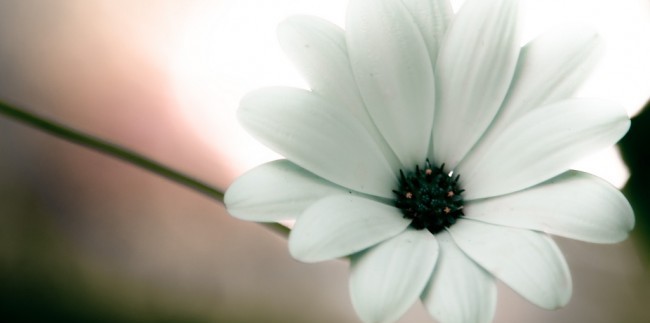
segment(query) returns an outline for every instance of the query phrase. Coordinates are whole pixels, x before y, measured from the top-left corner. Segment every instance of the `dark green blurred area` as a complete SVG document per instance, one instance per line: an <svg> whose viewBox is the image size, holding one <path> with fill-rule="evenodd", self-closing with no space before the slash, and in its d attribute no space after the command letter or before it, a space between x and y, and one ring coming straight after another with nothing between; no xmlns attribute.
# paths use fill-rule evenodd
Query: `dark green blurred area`
<svg viewBox="0 0 650 323"><path fill-rule="evenodd" d="M18 182L10 182L6 172L0 172L0 196L2 205L0 219L0 321L7 322L213 322L204 316L193 313L166 295L173 295L173 291L136 281L131 277L112 272L87 257L63 233L47 210L42 207L44 203Z"/></svg>
<svg viewBox="0 0 650 323"><path fill-rule="evenodd" d="M650 100L641 112L641 113L632 119L632 125L629 131L619 144L623 158L630 170L631 176L623 190L634 209L636 218L636 226L633 232L633 238L643 245L644 254L644 258L646 265L650 263L650 215L650 168Z"/></svg>

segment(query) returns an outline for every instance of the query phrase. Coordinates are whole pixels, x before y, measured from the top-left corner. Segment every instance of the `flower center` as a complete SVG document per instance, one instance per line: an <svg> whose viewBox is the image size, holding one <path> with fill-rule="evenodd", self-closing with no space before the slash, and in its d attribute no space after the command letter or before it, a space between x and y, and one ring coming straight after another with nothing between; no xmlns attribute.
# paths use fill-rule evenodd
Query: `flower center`
<svg viewBox="0 0 650 323"><path fill-rule="evenodd" d="M458 188L458 182L460 175L453 177L443 171L444 165L437 167L432 167L427 159L423 170L416 164L415 171L406 174L400 169L399 189L392 191L396 194L395 206L403 212L404 218L411 219L411 226L417 230L427 229L434 234L439 232L455 223L459 217L463 216L463 200L461 195L464 190Z"/></svg>

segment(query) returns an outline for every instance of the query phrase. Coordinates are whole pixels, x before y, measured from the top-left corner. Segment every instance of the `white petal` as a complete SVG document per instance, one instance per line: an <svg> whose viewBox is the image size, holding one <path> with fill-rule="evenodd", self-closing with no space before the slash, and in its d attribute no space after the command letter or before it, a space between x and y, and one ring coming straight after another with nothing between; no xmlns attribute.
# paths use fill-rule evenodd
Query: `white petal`
<svg viewBox="0 0 650 323"><path fill-rule="evenodd" d="M346 38L353 71L368 111L379 130L404 166L411 167L424 161L428 152L435 100L435 90L433 73L427 48L413 19L401 1L387 0L351 0L349 6L346 27Z"/></svg>
<svg viewBox="0 0 650 323"><path fill-rule="evenodd" d="M414 19L426 44L431 60L432 66L435 66L441 41L446 30L450 20L453 15L453 10L449 0L401 0L405 5Z"/></svg>
<svg viewBox="0 0 650 323"><path fill-rule="evenodd" d="M616 243L625 239L634 226L634 216L632 208L626 198L617 189L607 182L595 176L585 173L574 171L570 171L546 182L523 191L507 195L470 202L465 205L466 218L507 226L530 229L594 243Z"/></svg>
<svg viewBox="0 0 650 323"><path fill-rule="evenodd" d="M393 197L392 189L396 182L395 170L389 164L373 139L355 117L343 107L333 104L308 91L297 89L279 88L267 88L251 92L243 98L238 113L239 118L244 127L260 141L296 164L317 175L342 186L365 193L391 198Z"/></svg>
<svg viewBox="0 0 650 323"><path fill-rule="evenodd" d="M630 122L624 109L607 102L592 100L576 100L563 101L534 110L510 125L499 134L481 142L481 154L472 153L456 168L461 177L461 184L466 191L464 197L469 200L506 194L530 187L551 178L568 170L572 163L591 152L613 145L627 132Z"/></svg>
<svg viewBox="0 0 650 323"><path fill-rule="evenodd" d="M546 33L532 41L522 48L513 80L505 102L496 118L481 140L490 141L514 121L532 110L570 97L577 89L592 70L601 55L603 46L601 38L592 29L581 27L569 28L565 27ZM470 154L484 154L488 147L480 142L471 150Z"/></svg>
<svg viewBox="0 0 650 323"><path fill-rule="evenodd" d="M350 288L352 303L361 319L368 323L391 322L397 320L415 302L425 286L433 270L438 254L438 245L433 235L425 230L418 230L408 229L404 232L353 259L351 266Z"/></svg>
<svg viewBox="0 0 650 323"><path fill-rule="evenodd" d="M564 28L545 33L522 48L511 88L505 103L496 122L505 125L529 111L537 107L569 98L583 82L595 66L602 53L603 45L601 37L591 28Z"/></svg>
<svg viewBox="0 0 650 323"><path fill-rule="evenodd" d="M492 1L468 0L451 24L441 48L436 67L436 72L438 83L439 104L435 114L433 140L433 155L437 164L444 163L453 169L479 138L492 121L502 103L510 84L516 63L519 49L517 36L518 6L516 0L496 0Z"/></svg>
<svg viewBox="0 0 650 323"><path fill-rule="evenodd" d="M352 112L373 136L394 169L399 169L401 165L388 145L378 131L366 109L364 103L353 75L347 51L344 32L341 28L327 21L316 17L302 16L295 16L289 18L279 25L278 30L279 41L287 55L295 62L310 86L313 92L319 94L334 104L342 105Z"/></svg>
<svg viewBox="0 0 650 323"><path fill-rule="evenodd" d="M333 103L341 104L352 109L360 109L365 114L363 102L354 79L347 54L347 50L345 42L345 37L341 28L329 22L316 17L300 16L295 16L289 18L278 26L278 38L283 49L304 75L313 91L327 98Z"/></svg>
<svg viewBox="0 0 650 323"><path fill-rule="evenodd" d="M442 232L435 235L440 247L440 252L433 275L422 297L423 303L431 315L442 323L472 323L491 322L495 313L497 298L497 291L493 276L489 274L465 255L456 245L447 232Z"/></svg>
<svg viewBox="0 0 650 323"><path fill-rule="evenodd" d="M555 309L567 304L571 296L572 290L572 284L569 269L561 252L555 243L549 237L544 234L528 230L510 228L486 224L470 220L459 220L449 231L457 245L471 258L492 274L525 298L536 305L546 309Z"/></svg>
<svg viewBox="0 0 650 323"><path fill-rule="evenodd" d="M299 260L307 262L316 262L346 256L367 248L396 235L404 230L410 224L410 220L404 219L400 211L395 207L364 198L347 195L338 195L324 198L308 208L297 220L291 232L289 239L289 249L293 257Z"/></svg>
<svg viewBox="0 0 650 323"><path fill-rule="evenodd" d="M334 194L346 194L348 191L310 173L286 160L278 160L264 164L253 169L241 176L230 186L226 192L224 200L229 213L240 219L261 222L274 222L295 218L304 211L307 207L323 197Z"/></svg>

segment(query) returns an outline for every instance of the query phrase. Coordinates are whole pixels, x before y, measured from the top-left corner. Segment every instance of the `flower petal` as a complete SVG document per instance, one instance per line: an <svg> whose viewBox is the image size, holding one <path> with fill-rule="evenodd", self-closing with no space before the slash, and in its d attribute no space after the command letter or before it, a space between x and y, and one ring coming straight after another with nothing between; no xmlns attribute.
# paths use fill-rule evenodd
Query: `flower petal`
<svg viewBox="0 0 650 323"><path fill-rule="evenodd" d="M466 256L456 245L447 232L442 232L435 235L441 251L432 277L422 296L423 303L431 315L442 323L452 322L459 323L465 322L470 323L491 322L496 310L497 294L496 285L492 276Z"/></svg>
<svg viewBox="0 0 650 323"><path fill-rule="evenodd" d="M325 179L345 187L365 193L391 198L393 194L391 190L397 181L395 171L386 160L381 150L359 121L343 107L328 102L319 96L304 90L277 87L262 89L248 93L242 100L238 114L240 121L248 131L264 144L303 168Z"/></svg>
<svg viewBox="0 0 650 323"><path fill-rule="evenodd" d="M387 0L351 0L349 6L346 27L346 38L353 71L368 111L377 127L404 166L411 167L424 161L428 153L435 101L435 90L433 72L427 48L413 19L401 1Z"/></svg>
<svg viewBox="0 0 650 323"><path fill-rule="evenodd" d="M298 67L310 86L313 92L325 97L331 103L344 106L355 115L373 137L394 169L399 169L401 166L394 154L377 129L366 109L351 68L344 32L341 28L327 21L317 17L303 16L295 16L289 18L279 25L278 30L279 41L283 49L291 59Z"/></svg>
<svg viewBox="0 0 650 323"><path fill-rule="evenodd" d="M563 255L553 240L544 234L532 231L505 227L486 224L470 220L461 220L448 229L455 242L473 260L525 298L536 305L546 309L555 309L567 304L571 296L572 290L572 284L569 270Z"/></svg>
<svg viewBox="0 0 650 323"><path fill-rule="evenodd" d="M496 0L492 1L468 0L461 9L450 26L440 51L436 67L439 98L434 122L433 145L433 155L437 164L443 163L453 169L480 137L492 121L499 109L510 85L517 59L519 48L517 36L518 6L516 0Z"/></svg>
<svg viewBox="0 0 650 323"><path fill-rule="evenodd" d="M240 219L261 222L275 222L290 219L294 219L310 205L323 197L334 194L347 194L348 191L310 173L287 160L277 160L259 166L242 175L230 186L226 192L224 200L229 213Z"/></svg>
<svg viewBox="0 0 650 323"><path fill-rule="evenodd" d="M632 208L626 198L617 189L607 182L590 174L574 171L569 171L546 182L523 191L507 195L470 202L465 205L465 213L467 218L499 225L530 229L594 243L616 243L625 239L634 226L634 216Z"/></svg>
<svg viewBox="0 0 650 323"><path fill-rule="evenodd" d="M472 153L456 168L457 172L462 175L461 183L465 190L464 197L468 200L496 196L513 192L533 186L568 170L572 163L587 154L614 144L628 131L630 121L624 109L607 102L575 99L563 101L534 110L514 122L496 136L486 138L480 143L487 146L479 149L482 153Z"/></svg>
<svg viewBox="0 0 650 323"><path fill-rule="evenodd" d="M311 206L298 218L291 232L289 239L289 249L293 257L299 260L307 262L316 262L346 256L365 249L402 232L410 224L410 220L404 219L398 208L364 198L347 195L337 195L324 198Z"/></svg>
<svg viewBox="0 0 650 323"><path fill-rule="evenodd" d="M441 41L453 14L453 10L449 0L402 0L402 1L413 17L427 47L431 61L431 66L435 66Z"/></svg>
<svg viewBox="0 0 650 323"><path fill-rule="evenodd" d="M363 322L391 322L397 320L415 302L425 286L433 270L438 254L438 245L433 235L425 230L418 230L408 229L399 235L383 243L352 259L351 267L350 288L352 303Z"/></svg>
<svg viewBox="0 0 650 323"><path fill-rule="evenodd" d="M544 34L524 46L520 53L517 67L510 91L498 118L495 122L506 125L527 112L535 108L569 98L583 82L595 66L601 55L603 45L601 37L592 29L581 27L574 28L560 28Z"/></svg>
<svg viewBox="0 0 650 323"><path fill-rule="evenodd" d="M347 49L343 30L334 24L316 17L302 16L292 16L278 26L278 38L283 49L304 75L313 91L325 97L333 103L342 104L349 108L362 110L356 115L362 115L366 114L361 96L356 85L347 54Z"/></svg>
<svg viewBox="0 0 650 323"><path fill-rule="evenodd" d="M581 84L591 71L602 54L602 41L598 34L589 28L576 27L574 28L563 28L548 32L535 39L522 48L513 80L507 97L498 115L486 133L482 137L481 141L491 141L511 123L534 109L569 98ZM484 154L488 146L480 142L471 150L470 154Z"/></svg>

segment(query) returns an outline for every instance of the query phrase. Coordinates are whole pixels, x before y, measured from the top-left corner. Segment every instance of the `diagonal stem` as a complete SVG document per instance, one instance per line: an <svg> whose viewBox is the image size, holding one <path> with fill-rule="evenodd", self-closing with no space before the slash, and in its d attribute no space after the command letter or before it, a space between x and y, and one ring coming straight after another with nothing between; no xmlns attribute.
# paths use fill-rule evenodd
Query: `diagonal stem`
<svg viewBox="0 0 650 323"><path fill-rule="evenodd" d="M151 172L205 195L223 204L224 193L208 184L184 174L133 151L93 136L86 134L63 125L59 124L23 110L9 105L0 101L0 114L19 122L60 138L121 160ZM279 223L261 223L269 228L286 236L290 230Z"/></svg>

